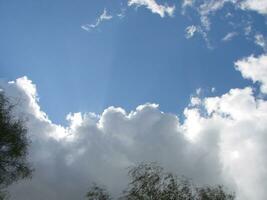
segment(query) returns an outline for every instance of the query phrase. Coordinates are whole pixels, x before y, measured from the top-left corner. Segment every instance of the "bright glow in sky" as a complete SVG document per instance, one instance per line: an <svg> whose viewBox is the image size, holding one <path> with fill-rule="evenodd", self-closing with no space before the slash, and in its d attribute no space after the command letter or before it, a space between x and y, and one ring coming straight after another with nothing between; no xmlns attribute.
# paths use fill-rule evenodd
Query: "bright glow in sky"
<svg viewBox="0 0 267 200"><path fill-rule="evenodd" d="M200 184L212 184L223 183L236 192L238 200L265 200L267 183L267 150L266 146L267 134L267 0L186 0L182 1L168 0L100 0L96 1L80 0L39 1L33 0L0 1L0 24L1 28L0 47L0 87L9 97L21 103L16 112L25 116L29 119L27 123L32 141L30 152L30 159L36 170L32 180L20 182L10 188L13 200L35 200L82 199L90 182L96 181L107 185L113 194L117 195L126 181L125 167L143 160L157 161L170 170L193 179ZM117 185L113 184L115 178Z"/></svg>

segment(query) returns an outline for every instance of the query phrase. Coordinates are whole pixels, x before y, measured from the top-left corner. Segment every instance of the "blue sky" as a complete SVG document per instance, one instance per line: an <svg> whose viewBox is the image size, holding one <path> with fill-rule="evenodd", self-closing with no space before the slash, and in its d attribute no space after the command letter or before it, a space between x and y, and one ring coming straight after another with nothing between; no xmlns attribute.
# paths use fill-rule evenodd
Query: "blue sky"
<svg viewBox="0 0 267 200"><path fill-rule="evenodd" d="M4 92L17 105L14 109L14 115L25 118L28 135L31 140L28 157L35 170L32 179L11 185L8 189L13 200L63 200L83 199L91 183L95 182L106 185L114 197L119 196L127 183L126 167L145 161L157 161L167 170L186 177L200 185L211 185L222 184L236 193L236 200L266 200L267 192L267 151L266 147L267 133L267 0L95 0L23 0L0 0L0 92Z"/></svg>
<svg viewBox="0 0 267 200"><path fill-rule="evenodd" d="M202 88L206 96L212 96L211 88L216 88L216 95L226 93L231 87L242 87L248 84L233 67L233 63L238 59L252 54L257 55L263 52L262 48L254 43L254 34L259 33L266 36L267 31L264 25L266 18L254 11L245 11L236 9L233 4L227 4L209 16L211 23L210 30L206 31L206 41L202 34L195 33L193 37L189 39L185 37L185 28L191 25L201 26L200 15L194 8L190 7L183 13L182 2L176 1L157 1L158 4L176 6L172 17L166 14L162 17L143 6L134 5L129 7L126 1L112 1L107 0L93 1L82 0L76 1L33 1L0 1L0 24L1 28L0 49L0 67L1 78L12 80L22 76L27 76L37 85L41 106L54 122L65 124L65 115L70 112L94 112L99 113L109 106L120 106L128 110L132 109L141 104L148 102L158 103L163 111L181 114L184 108L189 102L190 96L195 94L196 88ZM102 22L95 28L88 31L81 28L82 25L95 23L104 10L113 18ZM224 36L234 31L238 34L229 41L221 41ZM248 35L244 35L244 28L250 23L253 31ZM123 10L125 10L123 18L116 16ZM227 13L233 14L228 18Z"/></svg>

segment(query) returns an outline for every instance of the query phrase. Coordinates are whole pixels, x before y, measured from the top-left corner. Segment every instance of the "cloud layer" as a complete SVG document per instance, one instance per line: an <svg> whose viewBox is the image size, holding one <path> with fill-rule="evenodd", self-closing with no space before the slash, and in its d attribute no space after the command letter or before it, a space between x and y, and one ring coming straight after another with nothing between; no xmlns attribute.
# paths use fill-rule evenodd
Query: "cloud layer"
<svg viewBox="0 0 267 200"><path fill-rule="evenodd" d="M201 98L197 96L192 97L192 101L184 111L185 118L182 123L176 115L162 112L157 104L146 104L138 106L135 110L128 112L121 108L109 107L99 115L92 113L70 113L67 117L69 124L67 128L53 123L41 109L38 103L38 97L36 87L26 76L11 82L2 82L1 87L12 100L18 103L16 114L27 118L27 124L29 131L29 136L32 140L29 158L36 170L32 180L22 181L14 185L10 189L13 200L33 200L84 199L84 195L90 183L95 182L106 184L113 194L117 195L127 181L126 167L142 161L159 161L166 169L193 179L197 184L216 184L221 183L236 191L238 200L264 200L267 194L265 189L267 185L267 149L266 145L267 135L267 102L255 95L252 87L231 89L228 93L221 96ZM258 57L251 56L235 62L236 67L245 78L249 78L262 84L261 90L266 93L267 78L263 75L266 71L266 54Z"/></svg>

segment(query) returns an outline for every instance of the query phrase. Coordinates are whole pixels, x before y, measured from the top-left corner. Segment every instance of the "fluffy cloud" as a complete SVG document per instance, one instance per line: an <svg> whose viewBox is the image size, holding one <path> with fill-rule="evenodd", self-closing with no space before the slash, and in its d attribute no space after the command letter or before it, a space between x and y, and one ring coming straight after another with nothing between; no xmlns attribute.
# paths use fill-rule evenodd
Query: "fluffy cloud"
<svg viewBox="0 0 267 200"><path fill-rule="evenodd" d="M265 54L258 57L253 56L253 55L247 58L245 58L236 62L235 65L236 65L236 69L240 71L242 74L244 78L246 78L250 79L254 82L258 82L261 83L261 92L266 93L267 93L267 55Z"/></svg>
<svg viewBox="0 0 267 200"><path fill-rule="evenodd" d="M129 6L133 6L134 5L138 7L140 6L144 6L148 8L153 13L155 13L161 16L162 17L166 16L164 15L166 14L170 16L173 16L175 10L175 6L162 5L158 4L155 0L129 0L128 3Z"/></svg>
<svg viewBox="0 0 267 200"><path fill-rule="evenodd" d="M32 180L22 181L10 187L13 200L30 200L83 199L89 184L95 182L106 184L115 196L127 182L126 167L142 161L159 161L165 168L178 174L187 176L199 184L212 184L221 183L236 191L239 200L264 200L267 194L265 189L267 185L267 148L265 142L267 138L267 101L254 96L252 87L232 89L222 96L202 98L193 96L190 104L184 111L184 122L180 121L176 115L162 112L157 104L146 104L138 106L135 110L127 112L122 108L109 107L99 115L92 113L71 113L66 117L70 125L63 127L53 123L41 109L38 103L38 97L35 85L26 76L11 82L2 82L1 87L12 100L18 103L16 113L28 119L27 124L31 141L29 158L36 169ZM261 80L264 85L266 78L260 77L257 71L267 69L259 66L266 66L266 55L251 57L235 62L238 68L245 77L255 80ZM247 65L251 67L243 67Z"/></svg>
<svg viewBox="0 0 267 200"><path fill-rule="evenodd" d="M264 142L267 138L266 129L267 131L267 112L267 102L253 97L252 89L248 87L244 89L233 89L228 93L221 97L209 98L205 100L205 104L210 113L213 117L218 116L222 116L229 121L223 126L221 130L223 134L219 134L221 138L220 145L221 150L219 154L223 165L224 176L233 178L236 185L239 199L266 199L266 192L263 188L266 186L267 180L267 172L264 166L266 165L267 158L265 155L267 150Z"/></svg>
<svg viewBox="0 0 267 200"><path fill-rule="evenodd" d="M240 5L242 9L255 11L261 14L266 15L267 13L267 1L265 0L245 0L241 2L241 5Z"/></svg>

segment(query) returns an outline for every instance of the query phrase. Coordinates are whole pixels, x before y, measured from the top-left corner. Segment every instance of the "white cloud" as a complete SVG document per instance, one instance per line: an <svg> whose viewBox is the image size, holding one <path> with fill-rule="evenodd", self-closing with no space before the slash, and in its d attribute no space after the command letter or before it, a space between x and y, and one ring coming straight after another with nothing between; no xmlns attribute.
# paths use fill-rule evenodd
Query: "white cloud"
<svg viewBox="0 0 267 200"><path fill-rule="evenodd" d="M113 16L108 14L106 9L104 9L102 14L99 16L94 24L86 24L81 26L81 28L87 31L89 31L99 26L103 21L107 21L112 19L113 17Z"/></svg>
<svg viewBox="0 0 267 200"><path fill-rule="evenodd" d="M203 35L203 38L207 41L207 35L210 30L211 30L212 22L211 18L219 11L223 9L226 5L231 5L235 10L254 11L255 11L260 14L265 15L267 14L267 1L265 0L201 0L197 1L193 0L184 0L182 4L182 13L185 14L186 8L190 7L196 11L199 16L200 24L201 31L206 35L205 38ZM231 23L235 27L245 26L244 27L244 33L247 37L251 32L252 28L253 28L251 23L245 24L247 25L241 24L235 24L232 22L228 22ZM233 14L228 12L228 13L224 19L224 20L229 18L229 16L233 16ZM249 14L245 16L250 18Z"/></svg>
<svg viewBox="0 0 267 200"><path fill-rule="evenodd" d="M263 189L267 182L267 172L264 166L266 166L267 156L263 156L267 150L263 142L267 139L266 131L267 129L266 123L267 117L267 102L260 99L256 99L253 95L252 88L246 88L244 89L233 89L228 93L220 97L210 98L206 99L206 106L212 114L213 119L220 116L228 120L224 126L220 129L223 134L220 135L221 139L220 144L221 149L220 156L223 166L225 177L232 177L237 187L238 199L266 199L266 191Z"/></svg>
<svg viewBox="0 0 267 200"><path fill-rule="evenodd" d="M193 6L195 2L195 0L183 0L182 5L181 9L182 7L181 13L184 15L186 13L186 9L190 7L194 7Z"/></svg>
<svg viewBox="0 0 267 200"><path fill-rule="evenodd" d="M191 100L191 104L192 106L196 106L201 104L201 99L198 97L192 97Z"/></svg>
<svg viewBox="0 0 267 200"><path fill-rule="evenodd" d="M200 5L199 10L199 11L202 16L206 16L219 10L223 8L226 3L231 2L235 2L235 0L206 0Z"/></svg>
<svg viewBox="0 0 267 200"><path fill-rule="evenodd" d="M211 25L211 23L210 16L214 14L219 10L223 8L226 3L234 3L237 1L235 0L206 0L194 1L190 1L184 0L182 6L182 13L185 14L186 8L189 7L193 8L198 14L200 18L200 25L196 26L198 27L198 31L202 36L206 43L208 48L212 48L212 46L210 43L208 36L208 32L210 31L212 23Z"/></svg>
<svg viewBox="0 0 267 200"><path fill-rule="evenodd" d="M236 32L229 32L231 33L227 33L222 39L222 41L227 42L225 41L230 41L239 34Z"/></svg>
<svg viewBox="0 0 267 200"><path fill-rule="evenodd" d="M167 169L181 175L185 175L200 184L211 184L222 183L235 190L237 194L238 200L249 200L253 199L266 200L267 174L265 166L267 165L267 150L265 142L267 138L267 101L260 99L253 94L253 90L250 86L243 89L232 89L227 93L221 96L209 97L202 99L192 96L191 103L184 111L185 120L182 124L176 115L162 112L157 104L145 104L128 113L122 108L109 107L99 115L92 113L72 113L67 116L69 123L68 127L63 127L50 121L47 115L40 109L36 87L27 77L22 77L13 82L1 83L1 87L13 101L19 102L16 113L27 118L27 125L31 142L29 157L35 169L33 179L19 182L10 188L13 200L30 200L83 199L89 184L94 181L108 186L114 195L119 193L127 181L126 167L141 161L158 161ZM266 92L266 54L258 57L251 56L236 62L236 67L245 77L262 83L262 90Z"/></svg>
<svg viewBox="0 0 267 200"><path fill-rule="evenodd" d="M225 4L230 2L235 4L236 0L203 0L205 1L201 1L200 5L196 8L200 16L200 19L203 27L208 31L210 30L211 23L209 17L210 15L215 13L219 10L223 8Z"/></svg>
<svg viewBox="0 0 267 200"><path fill-rule="evenodd" d="M183 5L184 6L196 6L197 3L197 9L201 16L207 16L216 12L221 9L228 3L229 3L235 6L236 8L246 10L250 10L258 12L259 14L263 14L263 15L267 14L267 2L264 0L208 0L194 1L190 1L184 0Z"/></svg>
<svg viewBox="0 0 267 200"><path fill-rule="evenodd" d="M256 34L255 37L255 43L261 47L265 50L267 50L267 39L261 34Z"/></svg>
<svg viewBox="0 0 267 200"><path fill-rule="evenodd" d="M194 0L183 0L182 6L183 8L192 6L194 4Z"/></svg>
<svg viewBox="0 0 267 200"><path fill-rule="evenodd" d="M134 5L138 7L140 6L144 6L148 8L152 13L155 13L161 16L162 17L166 16L164 15L166 14L170 16L173 16L175 10L175 6L163 5L158 4L155 0L129 0L128 2L128 6L132 6Z"/></svg>
<svg viewBox="0 0 267 200"><path fill-rule="evenodd" d="M267 13L267 1L265 0L243 0L245 1L241 1L240 7L245 10L250 10L255 11L261 14L266 15Z"/></svg>
<svg viewBox="0 0 267 200"><path fill-rule="evenodd" d="M201 88L197 88L196 90L196 94L199 96L202 92L202 89Z"/></svg>
<svg viewBox="0 0 267 200"><path fill-rule="evenodd" d="M253 55L247 58L245 58L236 62L235 65L236 65L236 69L240 71L241 72L243 77L246 78L250 79L254 82L260 82L261 84L261 92L266 93L267 93L267 56L266 54L258 57L253 56Z"/></svg>
<svg viewBox="0 0 267 200"><path fill-rule="evenodd" d="M185 30L186 34L185 32L185 37L188 39L192 38L195 34L197 31L198 33L198 28L194 25L190 25L192 26L188 26Z"/></svg>

